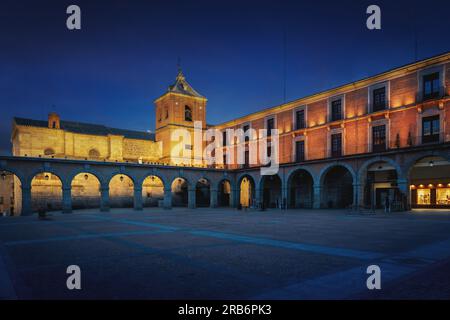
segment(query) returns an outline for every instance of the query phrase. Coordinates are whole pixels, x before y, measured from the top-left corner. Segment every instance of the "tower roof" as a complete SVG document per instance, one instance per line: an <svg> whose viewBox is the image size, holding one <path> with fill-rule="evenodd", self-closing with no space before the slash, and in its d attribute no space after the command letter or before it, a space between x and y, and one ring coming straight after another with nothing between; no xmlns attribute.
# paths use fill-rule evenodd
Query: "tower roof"
<svg viewBox="0 0 450 320"><path fill-rule="evenodd" d="M176 79L175 83L169 86L168 91L169 92L170 92L191 96L201 98L206 98L200 94L195 90L192 87L186 80L185 77L180 69L176 78Z"/></svg>

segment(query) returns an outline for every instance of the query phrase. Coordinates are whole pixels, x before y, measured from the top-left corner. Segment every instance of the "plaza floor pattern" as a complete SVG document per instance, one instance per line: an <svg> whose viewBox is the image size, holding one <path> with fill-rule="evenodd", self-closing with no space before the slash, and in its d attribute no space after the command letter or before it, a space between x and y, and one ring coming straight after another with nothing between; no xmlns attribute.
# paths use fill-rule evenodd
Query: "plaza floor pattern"
<svg viewBox="0 0 450 320"><path fill-rule="evenodd" d="M68 214L54 213L46 220L38 220L36 216L0 218L0 299L279 299L375 299L428 298L449 299L450 293L450 211L417 211L413 212L369 215L355 214L345 210L298 210L240 211L229 209L172 209L146 208L143 212L126 209L115 209L108 213L86 210ZM81 290L69 290L66 285L67 275L66 270L69 265L78 265L81 271ZM379 265L381 272L381 290L368 290L366 284L368 276L366 270L369 265Z"/></svg>

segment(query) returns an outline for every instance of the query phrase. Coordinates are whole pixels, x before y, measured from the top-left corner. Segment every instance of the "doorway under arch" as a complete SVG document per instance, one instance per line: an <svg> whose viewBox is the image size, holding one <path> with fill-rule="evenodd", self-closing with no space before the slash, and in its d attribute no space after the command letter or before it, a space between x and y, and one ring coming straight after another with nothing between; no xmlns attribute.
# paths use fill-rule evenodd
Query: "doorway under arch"
<svg viewBox="0 0 450 320"><path fill-rule="evenodd" d="M41 172L34 176L31 182L31 203L32 211L35 212L42 210L45 211L57 211L62 209L62 183L60 178L56 175L52 173L48 172Z"/></svg>
<svg viewBox="0 0 450 320"><path fill-rule="evenodd" d="M328 208L346 208L350 207L353 203L353 177L350 170L343 166L337 165L330 168L324 173L322 186L322 206Z"/></svg>
<svg viewBox="0 0 450 320"><path fill-rule="evenodd" d="M98 178L94 175L90 173L78 173L73 179L71 183L72 209L100 208L101 195L100 192L100 182Z"/></svg>
<svg viewBox="0 0 450 320"><path fill-rule="evenodd" d="M271 175L269 176L263 176L261 184L262 196L262 203L265 208L280 208L283 202L281 188L282 190L282 183L280 177L277 175Z"/></svg>
<svg viewBox="0 0 450 320"><path fill-rule="evenodd" d="M172 206L175 207L187 207L188 205L188 182L183 178L179 177L174 180L173 181L171 185L172 199Z"/></svg>
<svg viewBox="0 0 450 320"><path fill-rule="evenodd" d="M143 182L142 189L143 207L155 207L159 206L160 201L163 201L164 197L164 183L160 177L152 175L145 178Z"/></svg>
<svg viewBox="0 0 450 320"><path fill-rule="evenodd" d="M117 174L110 180L109 185L109 198L110 196L109 202L111 208L133 208L134 204L134 183L132 179L128 176L124 174Z"/></svg>
<svg viewBox="0 0 450 320"><path fill-rule="evenodd" d="M288 186L288 204L289 208L313 208L313 178L309 172L303 169L298 169L289 177Z"/></svg>

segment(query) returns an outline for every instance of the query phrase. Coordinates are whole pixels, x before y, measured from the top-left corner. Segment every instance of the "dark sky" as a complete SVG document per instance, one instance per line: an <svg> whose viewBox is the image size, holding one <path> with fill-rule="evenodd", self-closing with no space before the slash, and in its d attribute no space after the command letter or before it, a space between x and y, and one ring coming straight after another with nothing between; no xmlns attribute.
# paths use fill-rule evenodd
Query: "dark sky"
<svg viewBox="0 0 450 320"><path fill-rule="evenodd" d="M12 116L46 119L48 112L57 111L63 119L103 124L115 127L139 130L153 129L155 123L153 100L161 95L174 80L177 70L177 58L181 56L181 64L187 79L195 89L208 98L208 122L212 124L223 122L283 102L284 54L286 46L286 97L288 101L375 74L391 68L413 62L415 58L414 29L417 29L418 59L450 51L450 24L448 20L449 0L405 1L321 1L208 0L122 1L91 0L87 1L2 0L0 14L0 153L9 152ZM69 31L66 27L66 7L71 4L78 4L82 11L82 31ZM369 31L366 27L366 7L371 4L378 4L382 11L382 31Z"/></svg>

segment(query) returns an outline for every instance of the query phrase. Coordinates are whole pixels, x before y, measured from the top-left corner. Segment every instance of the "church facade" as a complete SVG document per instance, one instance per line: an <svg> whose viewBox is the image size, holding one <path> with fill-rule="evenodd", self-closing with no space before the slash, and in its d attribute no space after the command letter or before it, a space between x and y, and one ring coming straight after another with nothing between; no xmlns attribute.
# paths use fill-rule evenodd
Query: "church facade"
<svg viewBox="0 0 450 320"><path fill-rule="evenodd" d="M387 204L394 209L403 210L412 207L437 208L450 208L450 80L450 52L388 71L377 75L238 118L224 123L212 126L206 124L207 99L191 86L180 71L175 81L162 96L155 100L156 125L153 133L112 128L101 125L71 122L52 112L46 121L18 118L14 118L11 139L13 156L38 158L83 160L88 162L129 163L195 167L194 156L174 155L172 151L179 142L170 138L178 128L194 133L194 123L200 122L202 131L212 128L219 130L227 142L222 147L224 152L231 148L235 150L233 159L225 159L211 169L225 170L236 178L233 184L213 188L224 193L215 204L226 203L228 198L241 199L234 205L288 208L345 208L350 207L381 208ZM227 137L227 129L242 130L278 129L280 173L272 176L258 176L259 163L249 163L249 144L254 140L261 139L258 135L241 139ZM43 171L33 179L34 195L33 208L61 209L61 180ZM187 200L187 187L182 182L168 187L156 179L149 179L142 187L142 195L149 205L162 205L164 193L170 190L174 204L183 205ZM78 176L72 183L73 207L93 207L101 195L97 185L89 187L86 182L95 180L95 176L85 175ZM0 211L20 211L20 182L5 171L2 175L3 186L0 190ZM122 176L110 184L111 203L120 206L133 206L133 182ZM197 206L209 205L211 182L204 179L198 187L197 199L205 199ZM244 164L237 162L238 146L244 147ZM183 141L182 148L192 149L195 141ZM10 200L12 192L17 200ZM123 188L125 179L129 188ZM207 167L204 162L198 167Z"/></svg>

